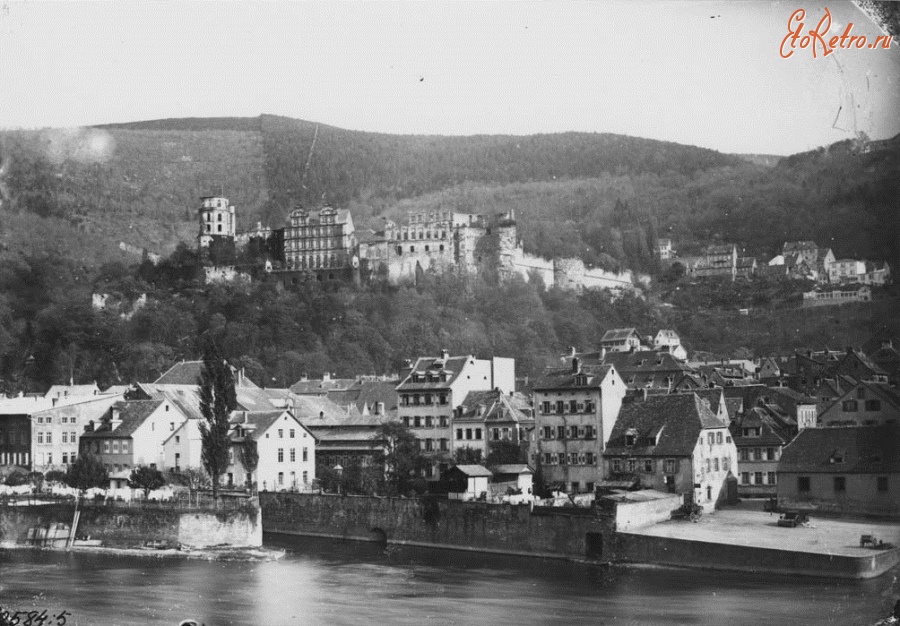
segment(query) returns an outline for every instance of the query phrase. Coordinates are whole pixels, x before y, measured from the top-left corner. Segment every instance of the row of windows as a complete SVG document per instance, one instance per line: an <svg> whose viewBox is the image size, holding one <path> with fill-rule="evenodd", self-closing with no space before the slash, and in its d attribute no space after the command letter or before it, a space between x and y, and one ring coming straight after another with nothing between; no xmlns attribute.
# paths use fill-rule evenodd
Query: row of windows
<svg viewBox="0 0 900 626"><path fill-rule="evenodd" d="M583 402L575 400L571 400L567 402L559 400L554 403L549 401L543 401L541 404L541 410L542 414L562 414L567 413L571 414L578 413L593 413L595 410L595 402L587 400Z"/></svg>
<svg viewBox="0 0 900 626"><path fill-rule="evenodd" d="M54 419L50 416L42 417L44 416L38 416L36 420L38 424L52 424ZM66 416L62 416L59 420L62 424L70 423L75 424L78 419L74 416L70 417Z"/></svg>
<svg viewBox="0 0 900 626"><path fill-rule="evenodd" d="M308 250L334 249L347 247L341 239L336 239L327 238L323 239L290 239L286 241L286 250L291 251Z"/></svg>
<svg viewBox="0 0 900 626"><path fill-rule="evenodd" d="M766 448L741 448L739 451L741 461L776 461L780 458L779 450L774 447L770 447Z"/></svg>
<svg viewBox="0 0 900 626"><path fill-rule="evenodd" d="M832 482L832 488L835 493L842 493L846 492L846 477L842 476L834 476ZM809 492L811 489L811 480L809 476L798 476L798 492ZM876 492L885 492L889 491L889 481L887 476L879 476L876 480Z"/></svg>
<svg viewBox="0 0 900 626"><path fill-rule="evenodd" d="M432 231L408 231L404 230L402 233L403 240L415 240L440 239L447 240L447 230L435 231L432 234Z"/></svg>
<svg viewBox="0 0 900 626"><path fill-rule="evenodd" d="M403 255L403 247L399 245L396 248L396 252L398 256ZM438 248L438 252L445 252L445 246L441 243ZM424 245L424 252L430 252L431 250L430 245ZM415 253L415 246L410 245L409 248L409 253Z"/></svg>
<svg viewBox="0 0 900 626"><path fill-rule="evenodd" d="M740 485L777 485L777 477L776 472L772 471L767 472L740 472Z"/></svg>
<svg viewBox="0 0 900 626"><path fill-rule="evenodd" d="M205 221L209 222L211 219L212 214L211 212L207 212L203 215L205 215ZM223 213L218 211L217 216L217 220L215 220L219 222L223 221Z"/></svg>
<svg viewBox="0 0 900 626"><path fill-rule="evenodd" d="M288 438L294 439L296 436L296 429L292 428L287 431L288 433ZM285 429L278 429L277 434L278 432L278 438L280 439L284 438ZM304 439L307 436L305 431L301 431Z"/></svg>
<svg viewBox="0 0 900 626"><path fill-rule="evenodd" d="M868 412L881 411L881 404L880 400L864 400L864 410ZM857 412L859 404L857 400L845 400L842 404L842 408L844 412Z"/></svg>
<svg viewBox="0 0 900 626"><path fill-rule="evenodd" d="M543 453L543 463L547 465L596 465L598 457L594 453L588 452L582 452L578 453Z"/></svg>
<svg viewBox="0 0 900 626"><path fill-rule="evenodd" d="M341 236L343 231L343 224L329 227L324 226L302 225L294 225L286 231L286 238Z"/></svg>
<svg viewBox="0 0 900 626"><path fill-rule="evenodd" d="M703 467L706 473L724 471L728 471L731 469L730 458L724 457L720 460L718 457L706 458Z"/></svg>
<svg viewBox="0 0 900 626"><path fill-rule="evenodd" d="M709 446L718 445L722 444L723 442L727 443L731 443L731 436L721 431L716 432L709 432L707 435L707 442Z"/></svg>
<svg viewBox="0 0 900 626"><path fill-rule="evenodd" d="M625 471L628 473L637 473L639 470L646 473L652 473L656 472L659 462L655 459L628 459L624 461L621 459L613 459L611 462L611 471L614 473L621 473ZM678 469L678 465L677 459L663 459L663 472L666 474L675 474Z"/></svg>
<svg viewBox="0 0 900 626"><path fill-rule="evenodd" d="M290 484L292 488L297 488L298 484L297 483L296 473L292 471L290 473ZM285 477L284 472L279 472L277 475L277 486L284 486L285 482ZM307 485L309 481L308 471L302 471L302 484ZM267 489L264 480L263 486L263 490Z"/></svg>
<svg viewBox="0 0 900 626"><path fill-rule="evenodd" d="M343 258L339 259L334 254L328 255L303 256L293 255L288 259L289 265L292 269L298 268L301 269L323 269L343 267L344 263Z"/></svg>
<svg viewBox="0 0 900 626"><path fill-rule="evenodd" d="M482 428L456 428L456 440L482 440Z"/></svg>
<svg viewBox="0 0 900 626"><path fill-rule="evenodd" d="M74 463L77 457L76 453L62 453L61 458L61 462L63 465L67 465L71 463ZM54 461L53 460L53 452L49 452L44 456L39 454L39 458L43 458L46 465L52 465Z"/></svg>
<svg viewBox="0 0 900 626"><path fill-rule="evenodd" d="M408 428L417 428L448 427L449 419L447 416L404 416L403 419L404 425Z"/></svg>
<svg viewBox="0 0 900 626"><path fill-rule="evenodd" d="M449 451L449 440L445 438L435 439L425 438L427 439L417 439L418 446L420 451L430 452L437 451Z"/></svg>
<svg viewBox="0 0 900 626"><path fill-rule="evenodd" d="M36 440L37 444L52 444L52 432L48 431L47 433L41 432L36 433ZM77 443L77 436L76 431L70 431L61 433L61 443Z"/></svg>
<svg viewBox="0 0 900 626"><path fill-rule="evenodd" d="M282 463L285 459L285 448L277 448L277 462ZM297 459L296 448L289 448L289 462L296 462ZM308 459L308 448L304 447L302 450L302 461L307 463ZM232 450L232 463L233 461L233 448Z"/></svg>
<svg viewBox="0 0 900 626"><path fill-rule="evenodd" d="M541 434L543 439L547 440L560 439L558 440L569 439L596 439L596 430L593 425L571 426L564 426L560 425L555 427L551 426L546 426L542 427Z"/></svg>
<svg viewBox="0 0 900 626"><path fill-rule="evenodd" d="M422 394L415 393L413 394L402 394L400 398L400 403L405 406L414 405L412 406L423 405L428 406L436 404L443 406L448 405L448 399L447 394L443 393L439 394L432 394L428 393ZM424 381L419 374L410 381L413 382L437 382L432 380ZM446 382L446 375L442 374L440 377L440 382Z"/></svg>

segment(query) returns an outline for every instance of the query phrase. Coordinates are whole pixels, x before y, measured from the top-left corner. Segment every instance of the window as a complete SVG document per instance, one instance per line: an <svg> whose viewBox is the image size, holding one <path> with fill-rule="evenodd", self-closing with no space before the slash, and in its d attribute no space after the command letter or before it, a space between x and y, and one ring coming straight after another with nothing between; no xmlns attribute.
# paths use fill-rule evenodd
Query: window
<svg viewBox="0 0 900 626"><path fill-rule="evenodd" d="M842 408L844 412L857 412L858 408L858 404L856 400L845 400L842 404Z"/></svg>
<svg viewBox="0 0 900 626"><path fill-rule="evenodd" d="M566 437L565 426L559 425L561 426L557 426L557 438L560 439L565 439Z"/></svg>
<svg viewBox="0 0 900 626"><path fill-rule="evenodd" d="M763 473L761 472L754 472L754 484L763 484Z"/></svg>
<svg viewBox="0 0 900 626"><path fill-rule="evenodd" d="M776 485L777 483L777 476L776 472L772 471L771 471L767 473L767 484L772 485Z"/></svg>
<svg viewBox="0 0 900 626"><path fill-rule="evenodd" d="M284 482L284 474L283 472L279 472L277 476L277 483L279 486L283 486Z"/></svg>
<svg viewBox="0 0 900 626"><path fill-rule="evenodd" d="M740 480L741 484L747 485L750 484L750 476L749 472L744 471L746 472L741 472L740 476Z"/></svg>
<svg viewBox="0 0 900 626"><path fill-rule="evenodd" d="M664 459L664 473L669 474L674 474L676 471L676 459Z"/></svg>
<svg viewBox="0 0 900 626"><path fill-rule="evenodd" d="M170 432L174 431L175 427L175 426L174 422L170 422Z"/></svg>
<svg viewBox="0 0 900 626"><path fill-rule="evenodd" d="M421 416L414 416L413 421L414 427L416 428L420 428L422 424L421 420Z"/></svg>
<svg viewBox="0 0 900 626"><path fill-rule="evenodd" d="M52 432L47 432L46 435L46 442L47 444L51 444L52 442Z"/></svg>
<svg viewBox="0 0 900 626"><path fill-rule="evenodd" d="M491 437L493 441L499 441L500 439L500 429L498 428L493 428L491 431Z"/></svg>
<svg viewBox="0 0 900 626"><path fill-rule="evenodd" d="M448 439L444 438L440 438L440 451L448 451Z"/></svg>
<svg viewBox="0 0 900 626"><path fill-rule="evenodd" d="M67 453L63 453L62 456L62 463L63 465L67 465L68 463L68 455Z"/></svg>
<svg viewBox="0 0 900 626"><path fill-rule="evenodd" d="M634 459L631 459L627 460L627 468L629 473L634 473L636 470L636 460Z"/></svg>
<svg viewBox="0 0 900 626"><path fill-rule="evenodd" d="M594 411L594 406L593 402L589 400L585 402L584 407L584 412L587 413L593 413Z"/></svg>
<svg viewBox="0 0 900 626"><path fill-rule="evenodd" d="M877 492L888 492L888 476L878 476L877 479Z"/></svg>
<svg viewBox="0 0 900 626"><path fill-rule="evenodd" d="M277 460L279 463L284 462L284 449L282 448L278 448L277 453Z"/></svg>
<svg viewBox="0 0 900 626"><path fill-rule="evenodd" d="M564 401L560 400L556 402L556 412L559 414L563 414L565 411L565 405Z"/></svg>
<svg viewBox="0 0 900 626"><path fill-rule="evenodd" d="M106 440L102 443L104 443L103 449L104 453L108 454L110 451L110 440Z"/></svg>
<svg viewBox="0 0 900 626"><path fill-rule="evenodd" d="M544 464L549 465L551 464L551 454L549 453L544 453L543 456L543 460Z"/></svg>
<svg viewBox="0 0 900 626"><path fill-rule="evenodd" d="M39 444L43 444L43 434L42 432L38 432L37 435L37 443Z"/></svg>
<svg viewBox="0 0 900 626"><path fill-rule="evenodd" d="M616 459L612 460L612 471L615 473L620 473L622 470L622 464L620 459Z"/></svg>
<svg viewBox="0 0 900 626"><path fill-rule="evenodd" d="M648 473L652 473L654 470L654 465L653 460L649 459L645 459L643 465L644 465L643 470L644 472Z"/></svg>
<svg viewBox="0 0 900 626"><path fill-rule="evenodd" d="M569 412L572 413L576 413L577 411L577 401L575 400L570 400L569 403Z"/></svg>
<svg viewBox="0 0 900 626"><path fill-rule="evenodd" d="M119 442L117 441L113 441L112 446L112 453L114 454L118 454L119 452Z"/></svg>
<svg viewBox="0 0 900 626"><path fill-rule="evenodd" d="M705 469L706 473L712 472L711 471L711 461L708 457L705 461Z"/></svg>
<svg viewBox="0 0 900 626"><path fill-rule="evenodd" d="M728 457L723 457L722 461L723 467L723 471L727 472L731 470L730 463L730 458Z"/></svg>
<svg viewBox="0 0 900 626"><path fill-rule="evenodd" d="M470 441L473 437L473 432L471 428L467 428L466 430L465 428L465 439Z"/></svg>
<svg viewBox="0 0 900 626"><path fill-rule="evenodd" d="M457 440L459 440L463 439L463 429L459 428L457 428L456 431L456 436Z"/></svg>
<svg viewBox="0 0 900 626"><path fill-rule="evenodd" d="M833 479L834 492L838 493L842 493L846 491L846 478L842 476L835 476Z"/></svg>
<svg viewBox="0 0 900 626"><path fill-rule="evenodd" d="M723 442L723 433L721 432L717 432L716 435L716 443L718 444L722 444Z"/></svg>
<svg viewBox="0 0 900 626"><path fill-rule="evenodd" d="M636 435L633 433L627 433L625 437L625 444L627 447L631 447L635 445Z"/></svg>
<svg viewBox="0 0 900 626"><path fill-rule="evenodd" d="M283 429L278 429L278 437L279 439L283 438Z"/></svg>
<svg viewBox="0 0 900 626"><path fill-rule="evenodd" d="M743 461L749 461L749 449L747 448L741 448L740 451L740 460Z"/></svg>
<svg viewBox="0 0 900 626"><path fill-rule="evenodd" d="M584 438L587 439L594 439L595 435L594 431L594 427L590 425L586 426L585 427L584 434Z"/></svg>
<svg viewBox="0 0 900 626"><path fill-rule="evenodd" d="M543 403L542 401L541 409L542 413L547 414L551 413L551 406L549 401L544 401Z"/></svg>
<svg viewBox="0 0 900 626"><path fill-rule="evenodd" d="M865 400L865 411L881 411L881 404L880 400Z"/></svg>
<svg viewBox="0 0 900 626"><path fill-rule="evenodd" d="M290 429L289 432L289 438L295 438L295 429Z"/></svg>
<svg viewBox="0 0 900 626"><path fill-rule="evenodd" d="M296 450L295 448L291 448L289 452L290 463L291 462L295 462L296 460Z"/></svg>
<svg viewBox="0 0 900 626"><path fill-rule="evenodd" d="M588 465L595 465L596 461L596 457L594 453L590 452L586 452L588 453L585 453L585 463Z"/></svg>
<svg viewBox="0 0 900 626"><path fill-rule="evenodd" d="M440 427L444 428L448 427L448 417L446 416L440 416Z"/></svg>
<svg viewBox="0 0 900 626"><path fill-rule="evenodd" d="M304 484L307 484L308 482L308 471L303 471L302 474L302 480ZM248 482L249 484L249 479Z"/></svg>
<svg viewBox="0 0 900 626"><path fill-rule="evenodd" d="M798 476L798 492L810 492L810 477L806 476Z"/></svg>
<svg viewBox="0 0 900 626"><path fill-rule="evenodd" d="M719 458L714 458L714 471L718 472L720 469L720 462Z"/></svg>
<svg viewBox="0 0 900 626"><path fill-rule="evenodd" d="M425 439L425 451L430 452L434 451L433 450L433 440L431 439Z"/></svg>

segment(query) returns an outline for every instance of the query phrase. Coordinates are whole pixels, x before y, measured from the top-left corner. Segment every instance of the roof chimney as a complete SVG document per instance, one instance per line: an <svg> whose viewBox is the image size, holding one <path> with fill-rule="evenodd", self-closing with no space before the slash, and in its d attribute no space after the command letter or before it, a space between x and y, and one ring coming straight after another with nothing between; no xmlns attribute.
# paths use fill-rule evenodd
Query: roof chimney
<svg viewBox="0 0 900 626"><path fill-rule="evenodd" d="M574 346L570 346L569 351L570 349L570 356L574 357L576 354L576 349Z"/></svg>
<svg viewBox="0 0 900 626"><path fill-rule="evenodd" d="M573 357L572 360L572 369L573 373L577 373L580 371L581 367L581 361L582 360L577 357Z"/></svg>
<svg viewBox="0 0 900 626"><path fill-rule="evenodd" d="M448 350L442 348L441 353L441 358L445 361L449 358L449 354Z"/></svg>
<svg viewBox="0 0 900 626"><path fill-rule="evenodd" d="M377 402L375 408L375 414L378 415L384 415L385 413L385 403L383 402Z"/></svg>
<svg viewBox="0 0 900 626"><path fill-rule="evenodd" d="M112 431L122 424L122 420L119 406L112 406L111 411L110 430Z"/></svg>

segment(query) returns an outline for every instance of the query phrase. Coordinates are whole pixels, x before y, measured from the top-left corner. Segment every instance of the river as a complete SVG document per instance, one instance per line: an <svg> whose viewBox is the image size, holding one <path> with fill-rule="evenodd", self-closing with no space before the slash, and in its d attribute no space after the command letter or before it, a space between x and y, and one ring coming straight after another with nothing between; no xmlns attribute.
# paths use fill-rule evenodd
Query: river
<svg viewBox="0 0 900 626"><path fill-rule="evenodd" d="M375 626L394 624L531 624L716 625L871 625L888 613L900 591L897 569L873 581L849 582L644 567L601 567L559 562L391 547L384 551L371 544L305 539L272 546L288 548L286 556L278 561L254 563L102 556L96 554L0 550L0 603L5 608L46 610L52 616L68 610L66 624L107 624L116 625L173 624L191 616L207 625L336 624Z"/></svg>

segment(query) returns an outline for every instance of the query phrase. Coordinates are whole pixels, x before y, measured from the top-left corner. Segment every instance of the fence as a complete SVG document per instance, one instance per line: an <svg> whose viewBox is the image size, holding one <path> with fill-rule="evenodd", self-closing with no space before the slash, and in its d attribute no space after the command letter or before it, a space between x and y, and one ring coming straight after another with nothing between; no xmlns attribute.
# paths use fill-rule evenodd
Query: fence
<svg viewBox="0 0 900 626"><path fill-rule="evenodd" d="M221 494L215 500L209 492L176 492L172 499L160 500L145 500L141 499L123 500L99 497L81 499L80 506L90 508L106 508L180 511L213 510L226 511L239 510L249 506L259 507L258 498L247 494ZM76 501L76 497L47 494L23 494L0 497L0 506L20 506L71 503Z"/></svg>

